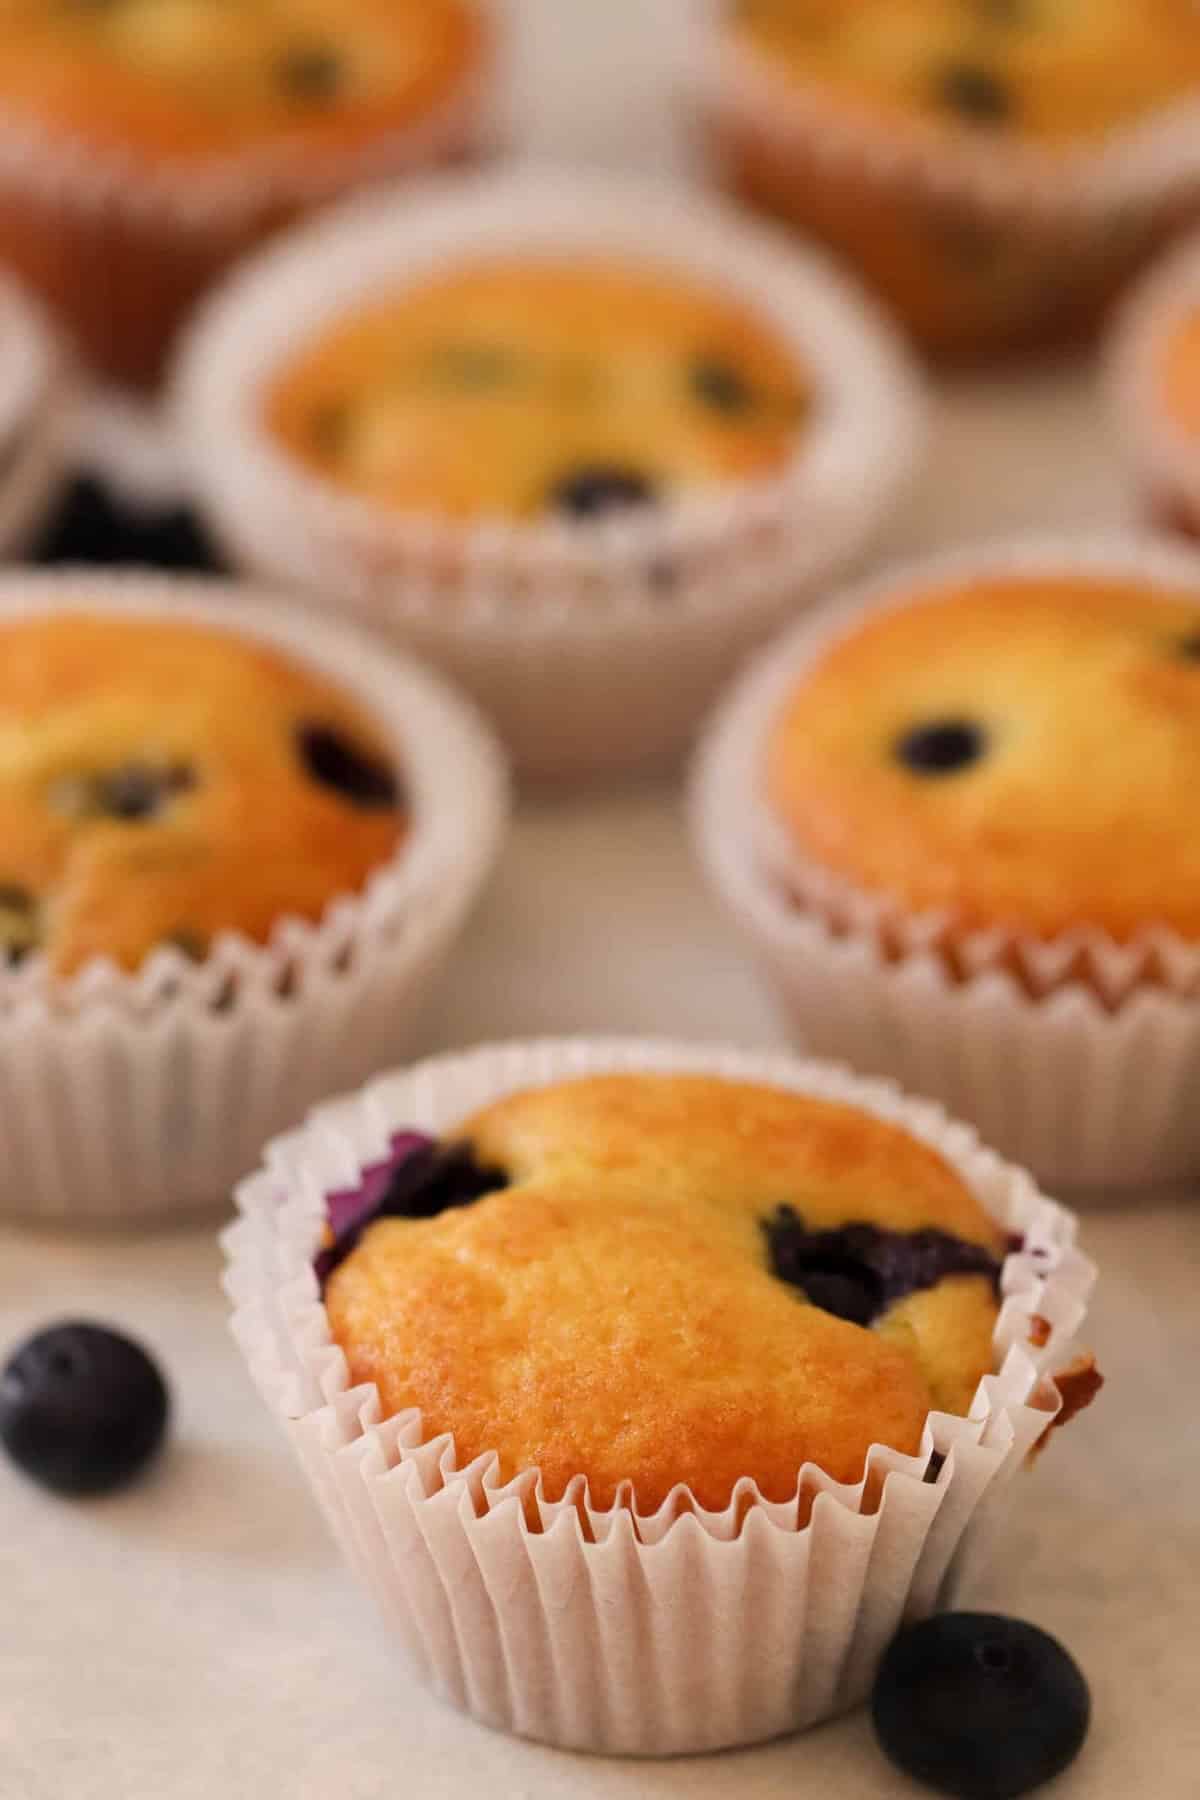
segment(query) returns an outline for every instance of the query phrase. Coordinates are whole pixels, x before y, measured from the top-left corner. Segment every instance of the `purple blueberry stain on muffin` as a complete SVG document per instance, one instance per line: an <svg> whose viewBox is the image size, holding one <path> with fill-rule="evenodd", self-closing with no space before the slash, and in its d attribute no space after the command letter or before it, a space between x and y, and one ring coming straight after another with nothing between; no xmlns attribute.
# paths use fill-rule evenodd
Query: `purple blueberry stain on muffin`
<svg viewBox="0 0 1200 1800"><path fill-rule="evenodd" d="M480 1163L469 1143L445 1144L425 1134L411 1131L393 1135L386 1159L365 1169L357 1187L330 1194L326 1201L326 1225L322 1247L313 1263L322 1291L331 1274L356 1247L367 1225L380 1218L432 1219L443 1212L468 1205L508 1186L508 1175L499 1168Z"/></svg>
<svg viewBox="0 0 1200 1800"><path fill-rule="evenodd" d="M853 1223L826 1230L810 1230L794 1208L784 1205L762 1223L767 1240L769 1265L774 1276L799 1289L812 1304L856 1325L868 1327L894 1304L915 1292L933 1288L945 1278L957 1275L983 1275L998 1289L1001 1269L999 1261L985 1248L931 1227L911 1233L893 1232L868 1223Z"/></svg>

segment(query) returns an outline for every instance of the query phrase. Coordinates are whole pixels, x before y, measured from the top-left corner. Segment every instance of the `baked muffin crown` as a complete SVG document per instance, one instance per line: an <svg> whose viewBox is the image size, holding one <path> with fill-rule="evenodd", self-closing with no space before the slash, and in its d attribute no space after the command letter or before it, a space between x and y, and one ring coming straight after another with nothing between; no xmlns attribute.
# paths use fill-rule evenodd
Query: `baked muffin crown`
<svg viewBox="0 0 1200 1800"><path fill-rule="evenodd" d="M770 804L803 861L909 913L944 913L956 928L1016 931L1040 939L1091 929L1123 943L1161 927L1192 941L1200 937L1200 851L1188 826L1200 777L1200 581L1168 591L1134 575L1050 570L972 575L914 587L851 625L798 675L767 736L764 772Z"/></svg>
<svg viewBox="0 0 1200 1800"><path fill-rule="evenodd" d="M822 85L853 108L937 132L1027 139L1053 147L1100 139L1115 130L1136 125L1200 91L1200 36L1189 0L1057 0L1049 6L1029 0L734 0L731 20L738 39L796 81Z"/></svg>
<svg viewBox="0 0 1200 1800"><path fill-rule="evenodd" d="M0 620L0 951L10 963L44 953L56 975L70 976L94 956L133 970L156 948L169 946L200 959L224 930L264 942L284 916L318 919L336 897L358 890L399 845L408 826L395 749L349 694L317 673L252 639L197 624L90 613L82 582L78 609Z"/></svg>
<svg viewBox="0 0 1200 1800"><path fill-rule="evenodd" d="M871 1443L916 1451L930 1409L965 1411L991 1359L1002 1236L961 1179L936 1153L897 1128L842 1104L711 1077L614 1075L555 1085L506 1098L466 1123L453 1143L435 1208L428 1207L429 1177L402 1158L395 1173L397 1215L379 1218L327 1279L326 1302L331 1332L348 1357L352 1380L376 1382L387 1413L420 1407L426 1437L453 1432L459 1465L495 1450L505 1479L536 1465L551 1498L584 1474L595 1505L606 1506L628 1482L641 1509L652 1509L683 1484L703 1507L724 1508L737 1481L750 1477L768 1498L787 1499L807 1461L841 1481L858 1481Z"/></svg>
<svg viewBox="0 0 1200 1800"><path fill-rule="evenodd" d="M259 0L172 0L106 0L106 4L54 5L44 0L6 0L0 7L5 53L0 69L0 107L98 151L122 150L163 163L189 162L272 145L311 146L316 153L368 142L384 130L413 124L477 71L486 51L486 32L473 0Z"/></svg>
<svg viewBox="0 0 1200 1800"><path fill-rule="evenodd" d="M582 521L653 502L681 490L777 473L793 453L809 405L808 382L790 349L751 304L695 276L648 262L598 255L555 258L534 252L502 258L473 257L350 310L282 368L264 400L270 428L288 450L321 475L394 509L452 517L555 515Z"/></svg>

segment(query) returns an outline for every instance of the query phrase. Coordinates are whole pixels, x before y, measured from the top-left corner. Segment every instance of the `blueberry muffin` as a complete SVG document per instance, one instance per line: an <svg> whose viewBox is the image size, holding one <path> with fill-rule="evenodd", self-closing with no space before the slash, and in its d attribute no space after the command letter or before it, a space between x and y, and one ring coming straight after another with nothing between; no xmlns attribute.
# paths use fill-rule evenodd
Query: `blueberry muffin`
<svg viewBox="0 0 1200 1800"><path fill-rule="evenodd" d="M469 263L379 298L340 317L278 372L265 397L269 426L277 441L323 477L391 509L461 519L492 516L523 520L556 515L583 521L721 483L762 477L779 469L794 451L809 406L805 375L769 323L750 306L690 277L616 261L516 258Z"/></svg>
<svg viewBox="0 0 1200 1800"><path fill-rule="evenodd" d="M989 574L911 593L850 629L799 676L768 735L766 771L770 802L804 860L890 902L903 914L945 912L954 931L996 927L1044 940L1089 927L1124 945L1159 925L1190 941L1200 940L1200 845L1188 827L1200 781L1200 589L1169 592L1133 575Z"/></svg>
<svg viewBox="0 0 1200 1800"><path fill-rule="evenodd" d="M508 1096L467 1121L449 1142L398 1136L388 1162L365 1172L359 1188L330 1198L328 1246L319 1263L330 1330L347 1357L351 1382L375 1382L387 1416L419 1407L425 1439L452 1432L460 1468L487 1451L498 1454L502 1481L536 1466L551 1500L584 1475L595 1506L608 1507L628 1482L642 1511L653 1510L683 1483L704 1508L724 1509L738 1480L751 1477L769 1500L793 1498L801 1465L811 1461L839 1482L858 1482L871 1444L917 1452L930 1410L964 1414L992 1360L1004 1236L946 1160L904 1130L846 1104L702 1075L617 1074L564 1082Z"/></svg>
<svg viewBox="0 0 1200 1800"><path fill-rule="evenodd" d="M201 960L218 934L231 931L263 943L285 916L317 921L336 898L358 890L404 839L408 819L394 750L375 723L338 687L271 648L213 628L89 612L81 589L78 611L0 620L0 961L15 965L40 954L56 975L70 976L95 957L135 970L152 951L168 945Z"/></svg>
<svg viewBox="0 0 1200 1800"><path fill-rule="evenodd" d="M463 116L443 124L480 82L489 47L474 0L99 0L0 0L0 144L7 133L26 150L22 167L0 181L0 250L60 306L101 365L120 376L150 373L169 329L200 283L272 224L359 181L456 148L467 130ZM85 279L85 267L107 261L105 283ZM142 260L142 298L132 291L134 255ZM96 202L95 188L108 188L109 220Z"/></svg>
<svg viewBox="0 0 1200 1800"><path fill-rule="evenodd" d="M827 238L852 257L932 349L953 354L993 350L1076 327L1096 312L1129 270L1197 200L1196 132L1183 129L1183 110L1200 102L1200 27L1191 0L733 0L726 30L728 85L721 113L732 178L750 197ZM1170 149L1150 166L1133 154L1108 154L1160 130Z"/></svg>

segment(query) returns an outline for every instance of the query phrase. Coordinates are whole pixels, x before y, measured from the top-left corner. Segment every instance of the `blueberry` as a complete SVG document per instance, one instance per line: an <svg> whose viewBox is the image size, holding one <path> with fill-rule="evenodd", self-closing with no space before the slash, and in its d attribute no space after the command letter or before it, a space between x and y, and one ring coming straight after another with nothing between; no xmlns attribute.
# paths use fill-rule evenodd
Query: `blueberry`
<svg viewBox="0 0 1200 1800"><path fill-rule="evenodd" d="M36 948L39 940L38 902L28 889L13 883L0 883L0 961L15 966Z"/></svg>
<svg viewBox="0 0 1200 1800"><path fill-rule="evenodd" d="M655 485L648 476L634 468L615 464L584 465L565 475L550 491L549 501L552 508L580 519L592 519L607 513L652 503L656 496Z"/></svg>
<svg viewBox="0 0 1200 1800"><path fill-rule="evenodd" d="M906 1773L959 1800L1015 1800L1054 1778L1075 1759L1086 1737L1090 1716L1089 1690L1079 1668L1058 1642L1032 1625L993 1615L951 1612L908 1628L893 1642L879 1670L871 1703L875 1729L884 1752Z"/></svg>
<svg viewBox="0 0 1200 1800"><path fill-rule="evenodd" d="M971 124L984 125L998 125L1007 122L1015 111L1011 90L1001 76L983 65L955 60L947 64L938 72L935 84L936 97L941 105Z"/></svg>
<svg viewBox="0 0 1200 1800"><path fill-rule="evenodd" d="M164 1379L143 1349L122 1335L92 1324L72 1322L45 1329L17 1348L0 1377L0 1440L11 1457L28 1475L50 1489L69 1495L97 1494L118 1488L133 1479L163 1442L169 1403Z"/></svg>
<svg viewBox="0 0 1200 1800"><path fill-rule="evenodd" d="M501 1168L481 1164L468 1144L444 1146L423 1134L408 1132L395 1135L388 1160L365 1170L357 1188L330 1195L326 1207L328 1226L325 1245L313 1264L321 1285L357 1245L366 1226L381 1216L429 1220L447 1210L465 1206L508 1185L508 1177Z"/></svg>
<svg viewBox="0 0 1200 1800"><path fill-rule="evenodd" d="M1182 659L1188 661L1200 662L1200 632L1196 632L1178 641L1175 647L1176 654Z"/></svg>
<svg viewBox="0 0 1200 1800"><path fill-rule="evenodd" d="M868 1326L890 1306L912 1293L934 1287L945 1277L962 1274L982 1274L998 1284L1000 1265L985 1248L929 1227L909 1234L889 1231L869 1223L853 1223L825 1230L810 1230L801 1216L790 1206L781 1206L761 1224L767 1239L769 1265L774 1276L798 1288L812 1304L856 1325Z"/></svg>
<svg viewBox="0 0 1200 1800"><path fill-rule="evenodd" d="M185 764L158 769L147 764L130 763L97 778L94 784L92 804L95 811L125 822L143 822L158 816L172 797L194 787L194 774Z"/></svg>
<svg viewBox="0 0 1200 1800"><path fill-rule="evenodd" d="M983 757L987 748L987 738L982 728L966 719L944 719L913 727L898 740L895 746L895 756L916 773L935 776L955 774L969 767Z"/></svg>
<svg viewBox="0 0 1200 1800"><path fill-rule="evenodd" d="M162 945L176 949L190 960L198 963L204 961L209 951L209 941L204 934L190 927L179 927L162 938Z"/></svg>
<svg viewBox="0 0 1200 1800"><path fill-rule="evenodd" d="M754 403L754 392L744 377L733 365L715 357L700 357L692 364L689 373L689 380L692 391L701 402L714 411L727 415L740 415L751 409Z"/></svg>
<svg viewBox="0 0 1200 1800"><path fill-rule="evenodd" d="M275 74L277 85L290 98L306 101L328 101L336 95L341 85L344 71L342 61L337 52L328 46L310 45L291 49L282 56L276 66Z"/></svg>
<svg viewBox="0 0 1200 1800"><path fill-rule="evenodd" d="M305 722L297 728L296 739L300 755L307 772L316 783L331 789L361 809L395 809L400 804L398 778L390 766L361 749L336 728Z"/></svg>

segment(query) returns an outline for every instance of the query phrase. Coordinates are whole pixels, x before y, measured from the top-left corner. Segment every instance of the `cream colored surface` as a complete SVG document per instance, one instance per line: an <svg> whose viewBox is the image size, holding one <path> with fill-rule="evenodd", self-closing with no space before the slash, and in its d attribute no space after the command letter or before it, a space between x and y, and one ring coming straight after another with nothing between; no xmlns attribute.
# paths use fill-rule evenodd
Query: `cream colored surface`
<svg viewBox="0 0 1200 1800"><path fill-rule="evenodd" d="M229 1337L209 1232L113 1244L9 1231L0 1232L0 1340L66 1311L119 1320L159 1347L179 1401L170 1459L146 1489L89 1509L51 1502L0 1466L0 1795L19 1800L388 1800L400 1793L422 1800L719 1800L920 1800L878 1757L862 1715L764 1750L655 1766L576 1758L498 1737L437 1705L403 1675L369 1604L347 1576L282 1438L272 1430ZM1086 1246L1102 1265L1094 1333L1111 1385L1033 1476L1042 1503L1012 1528L969 1598L1029 1617L1062 1635L1086 1665L1097 1713L1087 1754L1054 1791L1055 1800L1193 1800L1200 1757L1197 1634L1200 1448L1194 1427L1200 1211L1147 1198L1139 1208L1087 1218ZM499 881L435 1001L429 1048L524 1032L614 1030L784 1045L784 1036L692 867L674 794L659 790L525 811ZM909 552L1016 525L1119 523L1131 508L1099 407L1078 375L959 390L943 407L931 476L892 543ZM656 96L676 0L526 0L540 146L609 156L661 152L668 128ZM619 25L638 47L626 71L613 46ZM557 75L574 47L577 74Z"/></svg>

